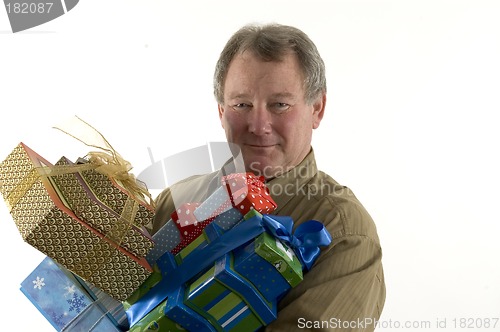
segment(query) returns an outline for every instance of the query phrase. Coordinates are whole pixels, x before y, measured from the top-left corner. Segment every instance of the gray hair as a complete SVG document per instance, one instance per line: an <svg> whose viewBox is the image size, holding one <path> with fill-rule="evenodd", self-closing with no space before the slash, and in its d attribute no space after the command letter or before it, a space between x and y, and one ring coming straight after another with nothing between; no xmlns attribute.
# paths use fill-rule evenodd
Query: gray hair
<svg viewBox="0 0 500 332"><path fill-rule="evenodd" d="M223 104L224 100L224 86L229 66L231 62L236 55L248 50L252 52L264 61L281 61L285 55L291 52L296 54L298 60L304 76L304 81L305 101L309 103L313 103L319 95L326 92L326 88L325 65L315 45L309 37L303 32L295 27L277 24L269 24L265 25L248 25L241 28L229 39L221 53L216 65L214 76L214 93L216 100L219 104Z"/></svg>

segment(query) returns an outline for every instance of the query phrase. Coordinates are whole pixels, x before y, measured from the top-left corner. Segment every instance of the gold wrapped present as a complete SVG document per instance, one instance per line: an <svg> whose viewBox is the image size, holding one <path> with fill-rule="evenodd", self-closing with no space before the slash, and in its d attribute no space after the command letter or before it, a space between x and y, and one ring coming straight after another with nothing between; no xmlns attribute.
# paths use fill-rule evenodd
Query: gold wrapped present
<svg viewBox="0 0 500 332"><path fill-rule="evenodd" d="M63 157L54 165L61 166L61 172L55 171L56 175L50 177L57 188L78 218L85 222L133 254L138 257L145 257L155 244L151 237L144 227L140 228L134 223L139 207L139 202L131 198L126 200L120 214L109 208L106 204L96 197L89 183L83 178L79 172L64 171L64 170L79 169L71 161ZM112 201L109 196L106 202ZM94 183L92 187L96 187Z"/></svg>
<svg viewBox="0 0 500 332"><path fill-rule="evenodd" d="M147 278L151 274L152 269L145 259L131 254L118 244L109 236L105 236L77 217L63 197L57 190L50 175L54 166L21 142L6 159L0 165L0 190L19 231L25 241L85 280L104 291L117 300L122 301L129 297Z"/></svg>

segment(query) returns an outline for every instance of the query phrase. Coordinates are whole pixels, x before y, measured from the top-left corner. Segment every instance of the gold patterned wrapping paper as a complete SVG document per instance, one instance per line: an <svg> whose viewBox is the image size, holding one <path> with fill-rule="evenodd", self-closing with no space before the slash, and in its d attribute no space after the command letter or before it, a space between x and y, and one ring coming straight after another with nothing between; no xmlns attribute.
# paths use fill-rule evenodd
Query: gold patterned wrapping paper
<svg viewBox="0 0 500 332"><path fill-rule="evenodd" d="M15 223L24 240L31 245L95 286L101 289L117 300L124 301L145 281L152 271L151 267L144 258L137 258L82 221L73 213L59 196L48 178L39 174L38 168L52 165L21 142L6 159L0 165L0 190L9 209Z"/></svg>
<svg viewBox="0 0 500 332"><path fill-rule="evenodd" d="M129 193L118 183L109 177L93 169L81 171L80 174L89 187L93 192L96 197L108 207L120 215L123 213L124 208L128 206L132 203L137 205L138 207L134 217L134 224L138 226L146 226L152 223L154 215L154 208L146 202L145 203L144 198L135 196Z"/></svg>
<svg viewBox="0 0 500 332"><path fill-rule="evenodd" d="M54 182L56 188L65 199L76 216L131 253L138 257L145 257L149 251L153 248L154 243L151 237L144 228L140 229L134 223L135 217L138 211L139 205L136 201L131 199L126 201L126 206L124 206L120 215L110 209L93 194L93 192L82 178L78 172L62 173L51 177ZM75 166L67 158L63 157L54 165L59 166Z"/></svg>

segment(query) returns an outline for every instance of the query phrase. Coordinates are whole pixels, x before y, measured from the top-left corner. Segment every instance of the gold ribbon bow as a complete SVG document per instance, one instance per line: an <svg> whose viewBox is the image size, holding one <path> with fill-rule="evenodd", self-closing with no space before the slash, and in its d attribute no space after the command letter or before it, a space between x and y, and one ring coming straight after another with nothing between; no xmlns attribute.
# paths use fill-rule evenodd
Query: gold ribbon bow
<svg viewBox="0 0 500 332"><path fill-rule="evenodd" d="M154 208L154 202L144 183L138 181L134 175L130 172L132 168L131 164L122 157L111 145L101 133L88 123L76 116L74 116L63 124L53 127L59 130L78 140L88 146L102 150L89 152L84 158L90 162L86 165L77 165L73 166L75 171L79 171L79 166L83 169L93 169L115 180L133 197L137 197L145 201ZM49 174L53 176L54 169Z"/></svg>

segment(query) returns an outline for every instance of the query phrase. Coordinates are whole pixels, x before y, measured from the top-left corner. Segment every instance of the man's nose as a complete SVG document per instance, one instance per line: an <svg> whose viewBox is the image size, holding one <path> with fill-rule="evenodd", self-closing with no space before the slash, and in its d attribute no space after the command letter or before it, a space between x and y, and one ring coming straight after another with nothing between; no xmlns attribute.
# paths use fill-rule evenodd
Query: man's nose
<svg viewBox="0 0 500 332"><path fill-rule="evenodd" d="M270 112L267 109L265 105L260 106L256 106L249 112L248 121L248 131L258 136L265 135L271 133L272 129L272 120Z"/></svg>

